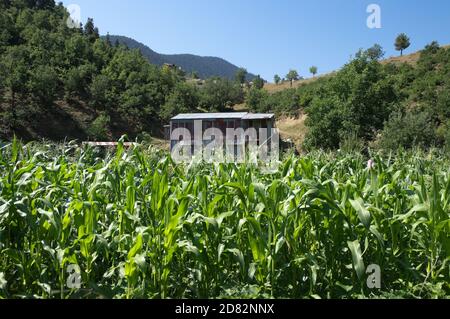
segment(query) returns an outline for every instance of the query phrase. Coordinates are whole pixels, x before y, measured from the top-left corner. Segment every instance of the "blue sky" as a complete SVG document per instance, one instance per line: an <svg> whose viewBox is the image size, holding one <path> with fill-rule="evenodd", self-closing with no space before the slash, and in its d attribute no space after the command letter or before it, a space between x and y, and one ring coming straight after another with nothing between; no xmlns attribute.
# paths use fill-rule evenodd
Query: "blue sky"
<svg viewBox="0 0 450 319"><path fill-rule="evenodd" d="M445 0L264 0L97 0L63 0L64 5L77 4L81 7L82 23L92 16L102 35L108 33L131 37L147 45L157 52L170 54L177 53L190 53L205 56L219 56L239 66L247 68L249 72L259 74L271 82L275 73L283 77L290 68L297 69L302 76L309 77L308 70L311 65L316 65L319 69L319 73L326 73L337 69L347 62L359 48L367 48L376 43L382 44L387 56L399 55L393 45L396 35L403 31L410 36L412 44L406 53L420 50L428 43L435 39L442 44L450 44L450 1ZM367 6L376 3L381 9L381 29L371 29L367 27Z"/></svg>

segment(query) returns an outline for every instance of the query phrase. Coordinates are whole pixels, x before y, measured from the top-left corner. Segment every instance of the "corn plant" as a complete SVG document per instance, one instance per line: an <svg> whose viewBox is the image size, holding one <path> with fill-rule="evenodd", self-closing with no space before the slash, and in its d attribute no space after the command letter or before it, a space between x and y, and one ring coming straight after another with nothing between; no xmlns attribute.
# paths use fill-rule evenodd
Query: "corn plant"
<svg viewBox="0 0 450 319"><path fill-rule="evenodd" d="M72 143L61 145L39 143L24 145L15 140L0 149L0 297L7 298L354 298L396 297L448 298L450 290L450 160L447 155L437 152L400 152L389 154L372 154L370 165L362 154L314 152L300 157L290 155L282 160L279 170L272 174L264 174L250 164L214 164L176 165L165 152L139 146L126 151L120 143L116 151L103 154L92 148L83 149ZM381 270L381 287L373 289L367 285L367 266L377 264ZM75 273L67 271L70 266L79 271L78 286L69 285Z"/></svg>

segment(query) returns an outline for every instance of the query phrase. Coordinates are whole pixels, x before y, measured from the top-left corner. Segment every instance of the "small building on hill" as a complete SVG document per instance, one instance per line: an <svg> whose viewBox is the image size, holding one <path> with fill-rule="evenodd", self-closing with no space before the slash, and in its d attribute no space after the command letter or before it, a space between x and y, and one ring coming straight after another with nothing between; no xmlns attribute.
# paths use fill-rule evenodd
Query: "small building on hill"
<svg viewBox="0 0 450 319"><path fill-rule="evenodd" d="M189 132L191 140L190 145L194 145L194 141L199 135L204 146L216 138L210 136L204 139L205 133L217 132L221 132L224 140L231 129L236 132L248 132L248 128L254 128L256 133L256 141L258 145L262 145L272 136L272 132L275 127L275 114L268 114L241 112L235 112L233 113L196 113L180 114L174 117L170 120L170 124L166 129L166 136L170 137L171 150L182 140L176 130L180 128L185 129L184 132ZM217 130L208 130L209 129L219 129ZM198 138L195 142L199 143ZM247 135L245 138L249 138Z"/></svg>

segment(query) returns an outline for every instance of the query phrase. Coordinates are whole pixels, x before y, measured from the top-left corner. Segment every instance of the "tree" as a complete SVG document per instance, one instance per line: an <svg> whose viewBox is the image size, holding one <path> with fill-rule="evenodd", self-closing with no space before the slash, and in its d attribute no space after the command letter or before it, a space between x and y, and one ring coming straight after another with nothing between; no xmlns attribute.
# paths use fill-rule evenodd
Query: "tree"
<svg viewBox="0 0 450 319"><path fill-rule="evenodd" d="M429 114L423 111L412 110L403 114L400 112L394 112L386 123L382 132L380 142L382 148L395 150L400 147L409 148L416 146L422 147L431 145L435 139L435 130L431 124L432 120Z"/></svg>
<svg viewBox="0 0 450 319"><path fill-rule="evenodd" d="M253 87L247 92L245 100L246 107L251 111L254 112L265 112L267 111L265 107L267 103L269 97L269 93L265 90L258 89L254 87Z"/></svg>
<svg viewBox="0 0 450 319"><path fill-rule="evenodd" d="M395 42L395 48L396 50L401 52L401 56L403 55L403 51L409 47L411 43L409 37L404 33L402 33L398 35Z"/></svg>
<svg viewBox="0 0 450 319"><path fill-rule="evenodd" d="M246 69L244 68L239 68L235 75L236 81L242 85L246 82L246 78L248 73Z"/></svg>
<svg viewBox="0 0 450 319"><path fill-rule="evenodd" d="M308 116L306 123L308 130L306 141L307 146L336 149L346 140L350 137L354 137L363 141L373 140L376 135L383 127L393 109L398 105L400 96L393 83L392 77L388 75L385 68L381 63L371 60L363 50L356 54L355 58L346 65L329 80L322 83L317 82L313 85L321 85L320 90L318 90L305 110Z"/></svg>
<svg viewBox="0 0 450 319"><path fill-rule="evenodd" d="M89 126L87 129L87 133L90 138L97 141L106 140L110 139L109 138L108 133L109 129L108 128L110 124L110 116L105 114L100 114Z"/></svg>
<svg viewBox="0 0 450 319"><path fill-rule="evenodd" d="M440 46L438 42L436 41L432 41L431 43L426 45L424 51L422 52L428 53L435 54L440 50Z"/></svg>
<svg viewBox="0 0 450 319"><path fill-rule="evenodd" d="M287 75L286 74L286 79L290 81L290 85L292 88L293 82L294 81L295 81L299 79L299 75L297 71L292 69L291 69Z"/></svg>
<svg viewBox="0 0 450 319"><path fill-rule="evenodd" d="M262 89L264 87L264 83L265 83L263 79L259 76L261 75L257 75L253 80L253 87L255 87L257 89Z"/></svg>
<svg viewBox="0 0 450 319"><path fill-rule="evenodd" d="M217 77L206 80L201 90L201 99L200 104L203 109L210 111L226 111L230 109L233 105L238 104L243 102L244 96L242 88L240 84L236 82L231 81L227 79Z"/></svg>
<svg viewBox="0 0 450 319"><path fill-rule="evenodd" d="M8 48L0 61L0 69L2 69L4 73L4 82L5 88L9 90L10 94L10 110L14 124L17 118L16 106L17 98L17 94L22 94L26 92L26 84L28 81L28 71L29 67L28 58L30 54L24 46L14 46Z"/></svg>
<svg viewBox="0 0 450 319"><path fill-rule="evenodd" d="M199 97L198 92L194 86L190 84L183 82L177 83L172 92L167 98L166 103L162 107L161 112L161 116L164 120L168 120L175 115L182 113L188 113L194 111L198 107L199 101Z"/></svg>
<svg viewBox="0 0 450 319"><path fill-rule="evenodd" d="M106 42L110 48L112 45L111 38L109 32L108 32L106 36Z"/></svg>
<svg viewBox="0 0 450 319"><path fill-rule="evenodd" d="M371 60L377 60L377 61L383 58L385 54L382 47L378 44L374 44L371 48L367 49L366 52L368 56Z"/></svg>
<svg viewBox="0 0 450 319"><path fill-rule="evenodd" d="M311 66L309 70L312 75L313 73L313 77L315 77L316 73L317 75L318 69L316 66Z"/></svg>
<svg viewBox="0 0 450 319"><path fill-rule="evenodd" d="M88 18L88 19L84 27L84 33L87 35L93 35L95 31L94 20L92 18Z"/></svg>
<svg viewBox="0 0 450 319"><path fill-rule="evenodd" d="M53 103L57 96L59 83L57 74L53 67L46 65L40 65L30 71L31 75L30 77L28 86L33 98L42 105L48 106Z"/></svg>
<svg viewBox="0 0 450 319"><path fill-rule="evenodd" d="M83 97L87 97L88 88L90 81L91 83L92 78L96 72L95 66L91 64L86 64L69 69L64 79L64 85L66 97L76 97L74 96Z"/></svg>
<svg viewBox="0 0 450 319"><path fill-rule="evenodd" d="M100 74L95 77L90 85L91 103L95 108L99 109L108 110L108 105L111 101L109 93L112 87L110 79L106 75Z"/></svg>
<svg viewBox="0 0 450 319"><path fill-rule="evenodd" d="M197 71L193 71L191 74L192 79L199 79L199 75Z"/></svg>
<svg viewBox="0 0 450 319"><path fill-rule="evenodd" d="M97 27L95 27L94 22L95 21L91 18L88 18L88 19L85 26L84 27L84 31L85 35L87 35L91 41L94 41L99 38L99 31Z"/></svg>
<svg viewBox="0 0 450 319"><path fill-rule="evenodd" d="M279 75L277 73L274 77L274 81L277 86L281 81L281 79Z"/></svg>

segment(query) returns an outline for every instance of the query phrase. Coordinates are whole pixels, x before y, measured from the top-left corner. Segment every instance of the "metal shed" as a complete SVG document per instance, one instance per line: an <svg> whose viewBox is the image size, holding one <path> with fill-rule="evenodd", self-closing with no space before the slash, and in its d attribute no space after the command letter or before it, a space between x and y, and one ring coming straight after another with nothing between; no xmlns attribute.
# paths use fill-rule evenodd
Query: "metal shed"
<svg viewBox="0 0 450 319"><path fill-rule="evenodd" d="M232 113L186 113L177 115L170 120L169 133L172 148L178 143L180 142L179 136L174 136L174 131L179 128L183 128L188 130L191 136L191 140L194 141L194 128L196 122L201 122L202 132L202 137L207 129L214 128L219 129L225 137L228 129L237 129L241 128L245 130L249 128L256 128L258 135L258 143L263 141L259 141L261 131L267 129L266 136L271 136L272 130L275 126L275 115L270 113L230 112Z"/></svg>

